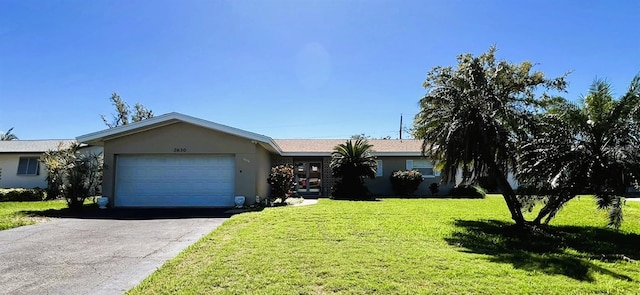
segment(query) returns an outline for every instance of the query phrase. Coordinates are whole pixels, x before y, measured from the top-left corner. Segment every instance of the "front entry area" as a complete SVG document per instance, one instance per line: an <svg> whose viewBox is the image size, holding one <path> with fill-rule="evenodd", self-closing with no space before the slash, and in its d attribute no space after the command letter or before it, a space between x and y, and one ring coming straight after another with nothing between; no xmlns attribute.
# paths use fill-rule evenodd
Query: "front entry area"
<svg viewBox="0 0 640 295"><path fill-rule="evenodd" d="M234 196L235 182L234 177L235 157L231 155L161 154L155 155L117 155L116 160L115 207L234 207Z"/></svg>
<svg viewBox="0 0 640 295"><path fill-rule="evenodd" d="M294 167L295 171L296 179L296 190L299 195L303 196L320 195L322 191L322 161L299 161L301 162L296 162Z"/></svg>

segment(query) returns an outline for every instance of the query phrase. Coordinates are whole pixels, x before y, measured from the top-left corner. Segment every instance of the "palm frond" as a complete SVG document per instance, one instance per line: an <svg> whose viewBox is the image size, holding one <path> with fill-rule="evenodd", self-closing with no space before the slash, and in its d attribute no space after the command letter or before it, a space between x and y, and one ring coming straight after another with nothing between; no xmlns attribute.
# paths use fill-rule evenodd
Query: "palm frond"
<svg viewBox="0 0 640 295"><path fill-rule="evenodd" d="M5 141L18 140L18 137L14 134L12 132L14 128L13 127L8 130L8 131L4 133L0 133L0 141Z"/></svg>

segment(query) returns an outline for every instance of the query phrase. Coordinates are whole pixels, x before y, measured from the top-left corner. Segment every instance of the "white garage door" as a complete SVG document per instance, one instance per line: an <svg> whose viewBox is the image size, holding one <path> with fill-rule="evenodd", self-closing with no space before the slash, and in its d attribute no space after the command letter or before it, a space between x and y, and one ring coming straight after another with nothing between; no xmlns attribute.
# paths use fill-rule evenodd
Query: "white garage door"
<svg viewBox="0 0 640 295"><path fill-rule="evenodd" d="M118 155L116 161L115 206L120 207L230 207L234 205L234 157L230 155L186 155Z"/></svg>

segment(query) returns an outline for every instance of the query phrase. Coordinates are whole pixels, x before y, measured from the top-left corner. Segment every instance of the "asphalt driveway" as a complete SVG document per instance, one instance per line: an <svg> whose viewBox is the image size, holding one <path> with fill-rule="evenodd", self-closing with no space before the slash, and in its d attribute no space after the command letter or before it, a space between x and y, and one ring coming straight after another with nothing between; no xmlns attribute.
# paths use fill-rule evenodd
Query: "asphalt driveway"
<svg viewBox="0 0 640 295"><path fill-rule="evenodd" d="M147 210L111 211L107 210L96 215L79 218L59 218L43 223L0 231L0 294L121 294L136 285L159 267L166 261L220 225L229 216L219 211L212 210L188 211L159 211Z"/></svg>

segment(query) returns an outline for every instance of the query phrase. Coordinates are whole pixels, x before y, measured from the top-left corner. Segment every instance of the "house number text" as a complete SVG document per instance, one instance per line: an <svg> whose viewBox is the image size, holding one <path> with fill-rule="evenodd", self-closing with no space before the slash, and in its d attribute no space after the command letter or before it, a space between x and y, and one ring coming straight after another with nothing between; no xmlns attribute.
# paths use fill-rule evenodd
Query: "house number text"
<svg viewBox="0 0 640 295"><path fill-rule="evenodd" d="M182 153L187 151L187 149L185 148L174 148L173 151L175 153Z"/></svg>

